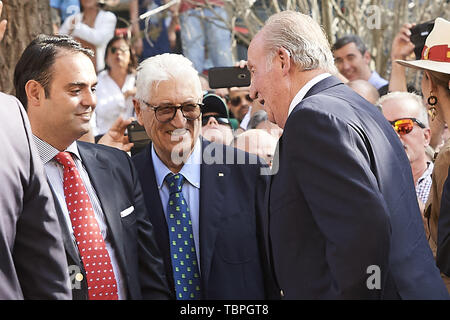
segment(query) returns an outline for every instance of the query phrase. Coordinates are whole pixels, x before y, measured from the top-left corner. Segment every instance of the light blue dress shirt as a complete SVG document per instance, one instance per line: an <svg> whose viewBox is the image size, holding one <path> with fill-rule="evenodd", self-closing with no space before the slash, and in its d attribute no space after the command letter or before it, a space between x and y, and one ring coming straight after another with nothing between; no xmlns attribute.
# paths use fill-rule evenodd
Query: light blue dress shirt
<svg viewBox="0 0 450 320"><path fill-rule="evenodd" d="M182 190L184 197L190 210L194 240L199 269L200 269L199 227L199 217L200 195L200 185L201 153L202 151L200 138L198 139L191 154L179 173L184 176L185 180ZM156 153L153 145L152 144L151 152L155 173L156 180L162 205L166 219L167 221L167 207L169 199L169 188L164 178L169 174L173 174L161 160Z"/></svg>

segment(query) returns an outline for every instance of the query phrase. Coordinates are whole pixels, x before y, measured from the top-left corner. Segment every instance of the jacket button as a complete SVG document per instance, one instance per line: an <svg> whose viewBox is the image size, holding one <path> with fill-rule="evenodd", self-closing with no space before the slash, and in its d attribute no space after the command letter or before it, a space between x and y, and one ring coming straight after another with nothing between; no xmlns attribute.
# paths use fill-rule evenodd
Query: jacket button
<svg viewBox="0 0 450 320"><path fill-rule="evenodd" d="M83 274L81 273L77 273L75 277L75 279L79 282L81 282L83 279Z"/></svg>

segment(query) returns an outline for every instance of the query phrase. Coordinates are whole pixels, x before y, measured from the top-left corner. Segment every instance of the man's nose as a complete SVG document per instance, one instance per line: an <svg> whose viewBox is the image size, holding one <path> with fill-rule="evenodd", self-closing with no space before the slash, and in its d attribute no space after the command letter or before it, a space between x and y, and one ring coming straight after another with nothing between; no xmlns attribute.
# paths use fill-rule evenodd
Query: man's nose
<svg viewBox="0 0 450 320"><path fill-rule="evenodd" d="M85 94L84 94L83 98L82 103L84 106L90 106L95 107L97 99L96 98L96 94L92 91L90 91Z"/></svg>
<svg viewBox="0 0 450 320"><path fill-rule="evenodd" d="M177 109L174 117L171 122L176 128L184 128L187 120L184 116L181 110L182 109Z"/></svg>
<svg viewBox="0 0 450 320"><path fill-rule="evenodd" d="M215 119L217 118L210 116L212 117L209 117L207 124L209 126L217 126L218 124L217 120Z"/></svg>

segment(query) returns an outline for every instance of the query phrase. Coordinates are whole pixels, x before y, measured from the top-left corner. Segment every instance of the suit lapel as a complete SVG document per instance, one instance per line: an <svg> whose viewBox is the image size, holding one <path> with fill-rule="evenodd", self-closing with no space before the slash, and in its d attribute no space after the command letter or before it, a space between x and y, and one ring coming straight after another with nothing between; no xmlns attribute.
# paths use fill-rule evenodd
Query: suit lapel
<svg viewBox="0 0 450 320"><path fill-rule="evenodd" d="M157 185L153 162L152 162L150 149L152 144L150 143L143 152L144 152L143 162L138 169L146 206L151 221L155 230L159 231L155 233L158 244L164 259L165 264L172 275L172 264L170 254L168 227L160 197ZM170 282L172 282L172 277L169 276Z"/></svg>
<svg viewBox="0 0 450 320"><path fill-rule="evenodd" d="M99 200L108 225L109 230L108 234L112 236L113 241L115 245L114 248L117 250L119 259L124 270L127 270L126 265L123 242L122 226L119 213L121 208L115 207L115 203L112 199L115 195L111 189L117 181L113 181L111 178L113 175L109 167L103 164L108 163L108 159L106 158L94 148L88 147L88 144L77 143L80 155L84 166L88 173L90 181L93 186Z"/></svg>
<svg viewBox="0 0 450 320"><path fill-rule="evenodd" d="M73 239L65 216L58 201L58 199L50 183L48 183L52 193L54 201L55 207L57 213L62 235L64 245L66 253L75 263L79 263L80 257L77 246Z"/></svg>
<svg viewBox="0 0 450 320"><path fill-rule="evenodd" d="M228 201L233 201L226 198L226 191L227 181L229 178L229 168L223 164L205 164L204 158L201 165L200 210L200 232L201 270L204 288L208 288L207 287L215 245L216 238L220 228L221 215L225 213L224 206ZM202 155L204 149L209 143L202 140ZM220 160L225 160L225 148L221 147L224 153Z"/></svg>

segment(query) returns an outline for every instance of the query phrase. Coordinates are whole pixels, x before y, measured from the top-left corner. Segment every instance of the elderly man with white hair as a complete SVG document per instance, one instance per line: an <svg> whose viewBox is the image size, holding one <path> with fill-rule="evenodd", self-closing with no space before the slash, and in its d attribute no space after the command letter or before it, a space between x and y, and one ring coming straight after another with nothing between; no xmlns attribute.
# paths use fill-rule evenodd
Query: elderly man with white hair
<svg viewBox="0 0 450 320"><path fill-rule="evenodd" d="M431 136L431 131L429 126L427 110L423 103L422 98L416 94L405 92L394 92L382 97L378 102L382 109L382 113L391 124L398 135L403 145L411 166L417 196L423 206L426 203L430 192L432 180L431 176L433 169L433 164L429 159L426 150L430 142Z"/></svg>
<svg viewBox="0 0 450 320"><path fill-rule="evenodd" d="M437 269L425 235L416 198L410 166L402 145L391 126L376 108L331 74L336 72L327 39L319 25L311 18L298 12L286 11L271 16L250 44L248 52L248 67L251 73L250 97L264 103L270 120L276 122L284 131L280 139L273 167L279 172L272 177L268 194L269 244L274 273L284 299L448 299L448 294Z"/></svg>
<svg viewBox="0 0 450 320"><path fill-rule="evenodd" d="M158 244L163 256L172 294L179 300L214 299L269 299L274 286L269 271L263 234L264 197L267 185L267 177L261 174L262 164L256 157L225 145L210 142L200 138L202 102L202 92L199 77L191 62L181 55L163 54L146 59L138 68L137 89L134 104L139 123L144 126L152 141L146 149L133 158L143 190L145 202L152 222L155 226Z"/></svg>

